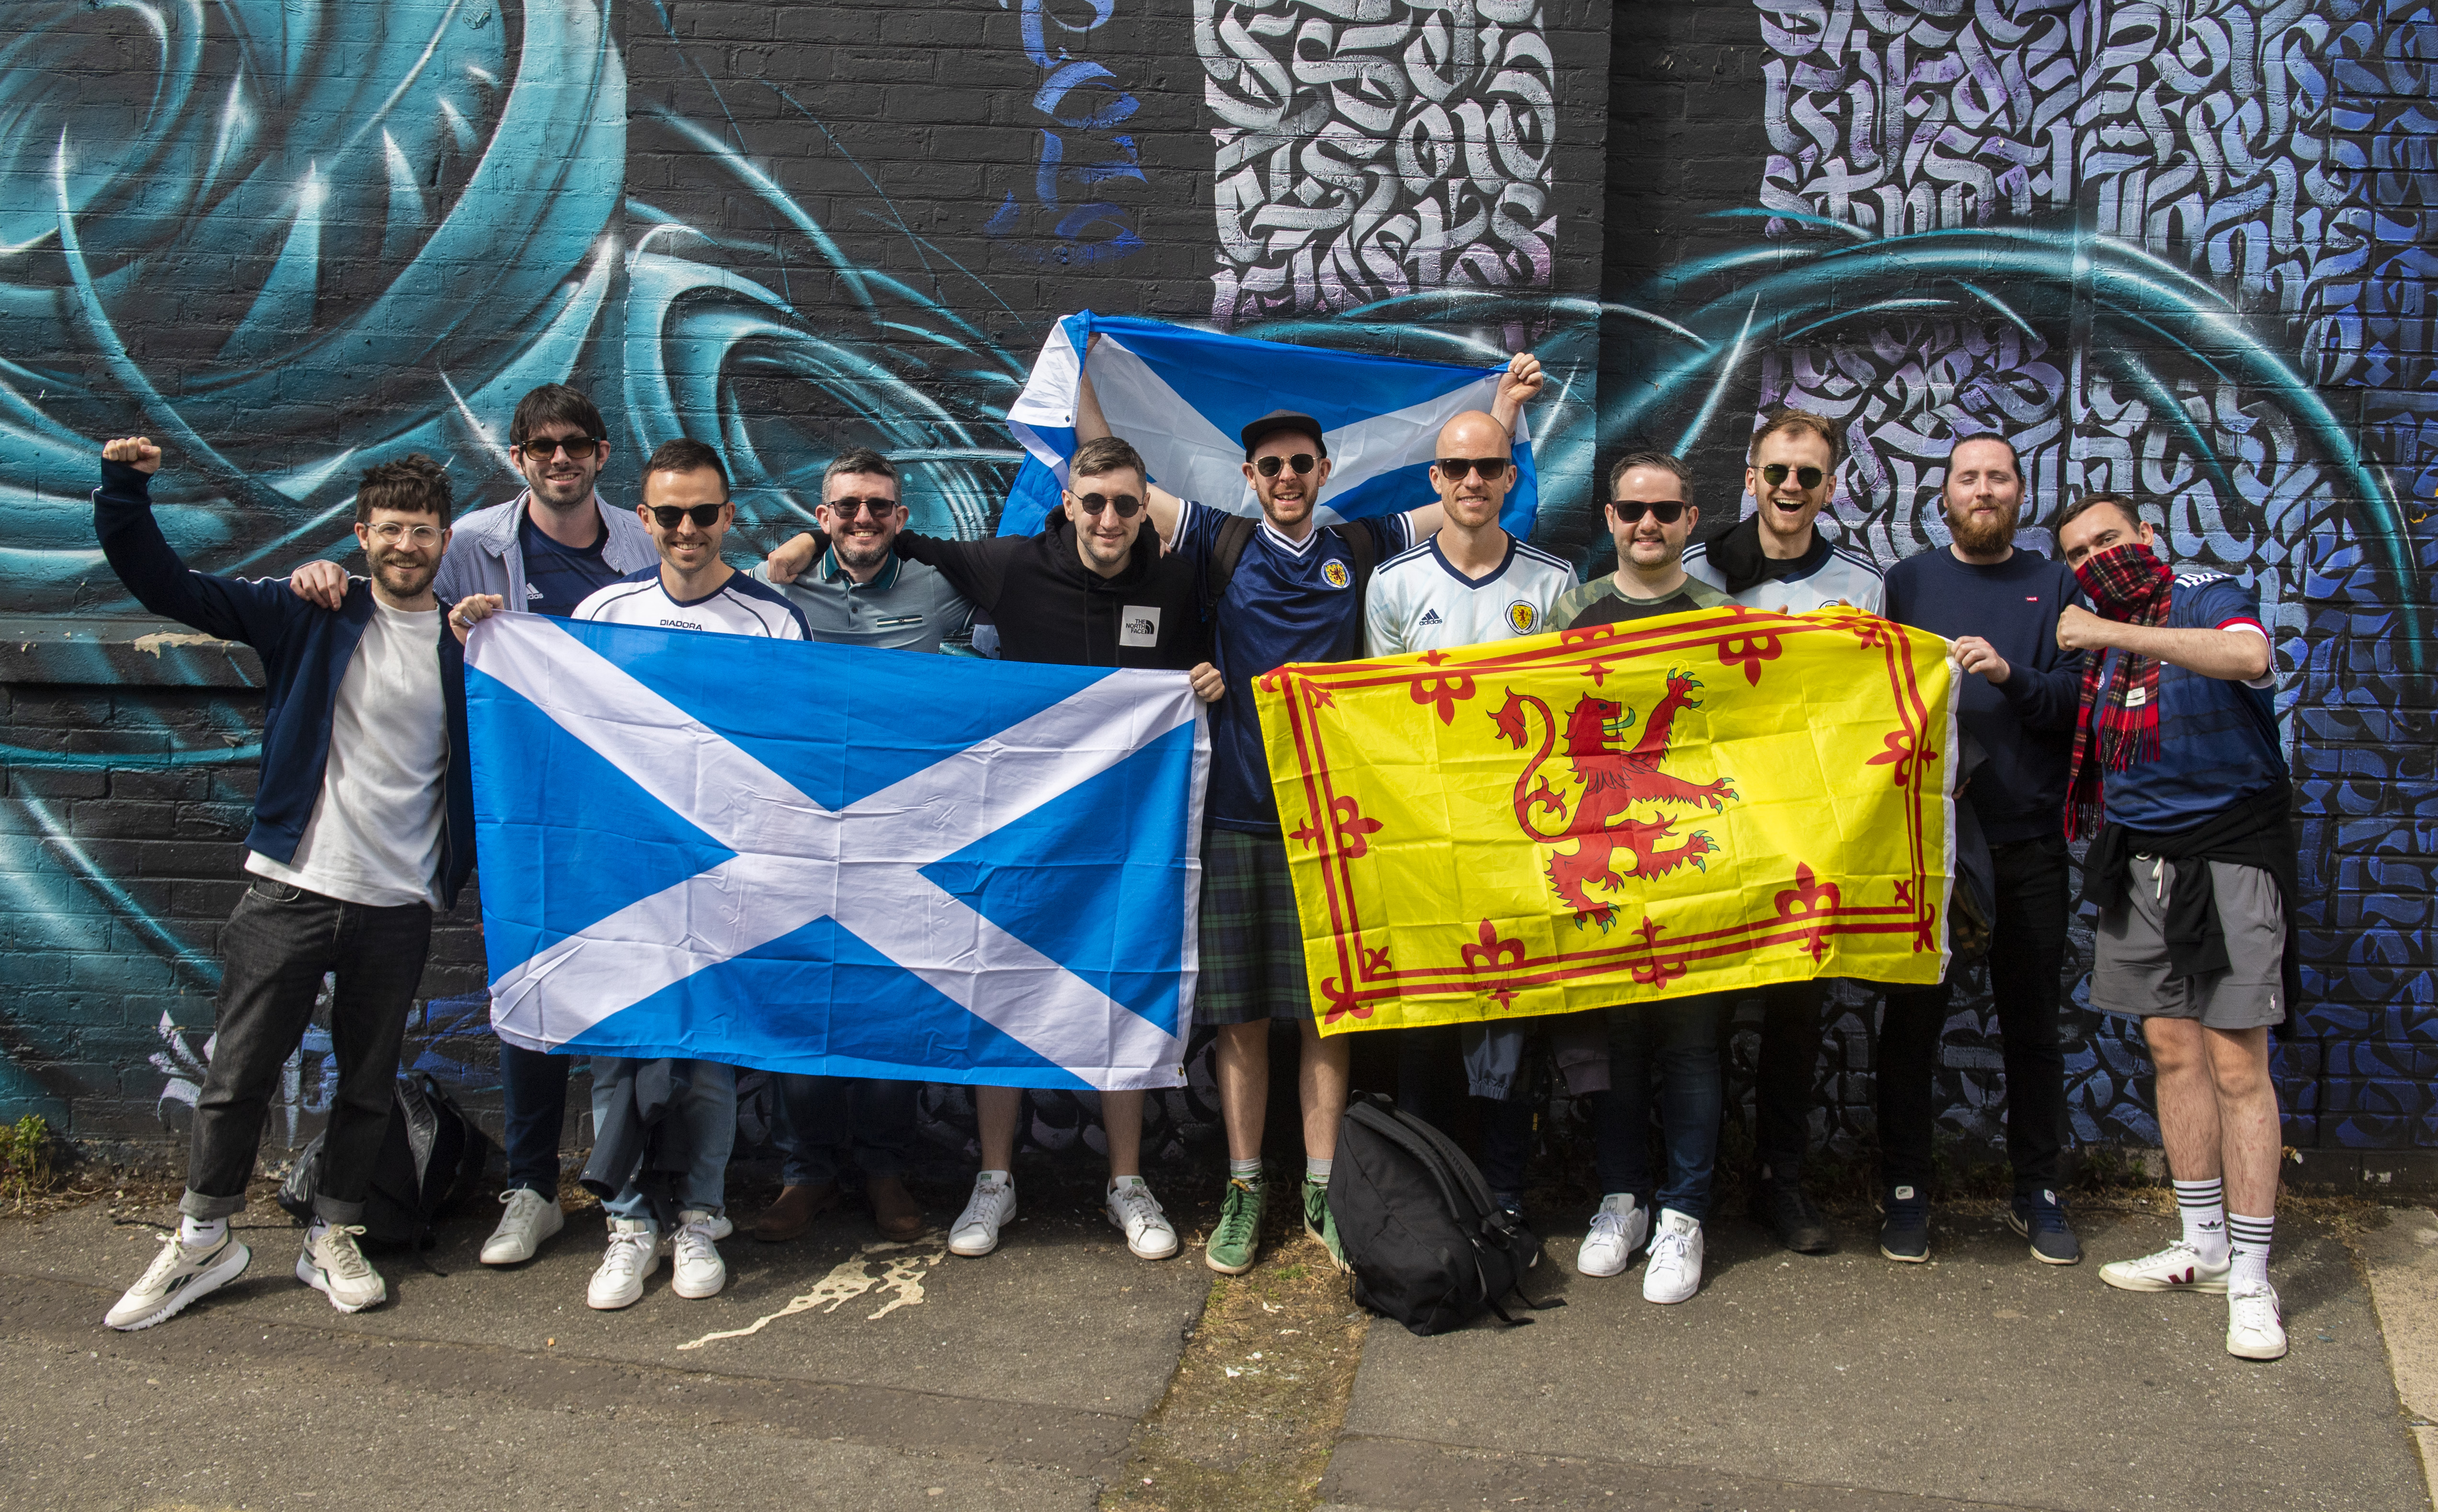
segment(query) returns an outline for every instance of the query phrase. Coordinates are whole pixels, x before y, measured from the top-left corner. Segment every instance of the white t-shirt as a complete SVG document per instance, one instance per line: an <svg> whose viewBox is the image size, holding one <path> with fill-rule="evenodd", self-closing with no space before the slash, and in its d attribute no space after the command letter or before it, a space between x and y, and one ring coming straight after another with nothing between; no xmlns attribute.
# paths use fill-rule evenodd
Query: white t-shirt
<svg viewBox="0 0 2438 1512"><path fill-rule="evenodd" d="M1366 655L1386 656L1451 648L1547 632L1552 605L1578 581L1572 568L1562 560L1510 536L1507 556L1496 569L1479 579L1466 579L1446 560L1435 537L1379 565L1370 581L1366 603Z"/></svg>
<svg viewBox="0 0 2438 1512"><path fill-rule="evenodd" d="M371 618L337 690L323 786L291 863L250 852L246 870L257 875L345 902L382 907L422 903L437 910L449 735L438 653L440 610L404 611L389 607L375 597Z"/></svg>
<svg viewBox="0 0 2438 1512"><path fill-rule="evenodd" d="M572 619L755 636L792 641L810 640L804 615L779 591L741 572L733 572L718 589L700 599L680 603L666 593L657 564L590 594L573 610Z"/></svg>

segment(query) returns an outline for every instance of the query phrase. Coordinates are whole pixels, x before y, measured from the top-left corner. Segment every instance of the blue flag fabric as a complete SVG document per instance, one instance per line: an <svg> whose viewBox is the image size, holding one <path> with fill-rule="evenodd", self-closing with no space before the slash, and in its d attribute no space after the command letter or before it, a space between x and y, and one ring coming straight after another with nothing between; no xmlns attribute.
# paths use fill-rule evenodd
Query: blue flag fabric
<svg viewBox="0 0 2438 1512"><path fill-rule="evenodd" d="M1087 310L1060 320L1009 413L1010 429L1028 453L1001 514L1000 534L1034 534L1056 503L1076 442L1076 396L1087 344L1094 393L1112 432L1138 448L1155 482L1174 494L1250 517L1260 509L1243 472L1242 427L1281 408L1309 415L1321 424L1334 472L1318 516L1323 523L1402 512L1437 501L1427 475L1440 428L1460 412L1491 410L1503 371L1334 351L1193 329L1142 318L1101 316ZM1530 538L1537 513L1537 483L1528 431L1519 414L1513 444L1517 476L1504 504L1501 524L1518 538Z"/></svg>
<svg viewBox="0 0 2438 1512"><path fill-rule="evenodd" d="M1019 664L505 614L478 624L468 649L468 691L493 1025L508 1043L556 1052L699 1059L776 1071L1108 1091L1179 1085L1192 998L1207 725L1183 674Z"/></svg>

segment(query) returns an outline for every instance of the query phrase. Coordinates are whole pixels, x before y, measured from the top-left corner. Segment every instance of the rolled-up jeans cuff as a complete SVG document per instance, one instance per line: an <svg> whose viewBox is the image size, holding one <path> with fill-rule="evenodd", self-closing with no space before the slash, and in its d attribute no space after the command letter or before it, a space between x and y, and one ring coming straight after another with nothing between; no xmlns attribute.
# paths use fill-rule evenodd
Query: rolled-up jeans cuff
<svg viewBox="0 0 2438 1512"><path fill-rule="evenodd" d="M907 1167L906 1152L894 1148L858 1146L854 1152L855 1162L867 1180L901 1178Z"/></svg>
<svg viewBox="0 0 2438 1512"><path fill-rule="evenodd" d="M791 1162L783 1167L782 1182L784 1187L817 1187L834 1184L837 1179L837 1166L831 1162Z"/></svg>
<svg viewBox="0 0 2438 1512"><path fill-rule="evenodd" d="M243 1193L230 1196L216 1196L200 1193L189 1188L183 1193L178 1209L183 1216L193 1218L200 1222L209 1222L230 1217L243 1211L247 1204Z"/></svg>
<svg viewBox="0 0 2438 1512"><path fill-rule="evenodd" d="M314 1196L313 1204L316 1218L334 1226L352 1225L362 1222L365 1207L365 1202L344 1202L318 1192Z"/></svg>

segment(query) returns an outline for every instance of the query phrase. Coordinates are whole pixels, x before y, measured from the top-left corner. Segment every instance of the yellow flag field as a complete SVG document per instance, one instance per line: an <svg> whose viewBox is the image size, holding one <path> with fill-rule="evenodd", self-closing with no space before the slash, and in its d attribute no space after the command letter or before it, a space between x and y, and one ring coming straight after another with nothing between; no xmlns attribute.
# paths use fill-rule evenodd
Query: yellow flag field
<svg viewBox="0 0 2438 1512"><path fill-rule="evenodd" d="M1793 617L1731 607L1370 661L1284 666L1256 683L1268 760L1284 826L1312 993L1323 1033L1547 1014L1819 976L1934 983L1946 966L1954 739L1947 642L1846 608Z"/></svg>

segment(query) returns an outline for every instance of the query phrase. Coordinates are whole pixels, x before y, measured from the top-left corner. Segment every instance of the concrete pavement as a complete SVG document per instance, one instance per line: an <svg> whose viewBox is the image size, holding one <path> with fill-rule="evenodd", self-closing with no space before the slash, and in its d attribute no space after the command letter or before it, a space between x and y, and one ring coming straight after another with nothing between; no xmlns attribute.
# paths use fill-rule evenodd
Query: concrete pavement
<svg viewBox="0 0 2438 1512"><path fill-rule="evenodd" d="M1841 1254L1812 1258L1777 1252L1754 1226L1731 1216L1711 1222L1705 1289L1689 1303L1661 1309L1640 1299L1639 1268L1611 1281L1572 1275L1572 1239L1552 1240L1542 1289L1568 1302L1525 1327L1422 1341L1389 1327L1373 1327L1325 1492L1337 1503L1419 1509L1507 1505L1686 1505L1873 1509L1953 1504L2077 1509L2221 1507L2397 1509L2429 1505L2366 1290L2342 1241L2310 1218L2282 1221L2274 1263L2293 1349L2286 1360L2264 1367L2226 1356L2221 1299L2116 1293L2098 1279L2099 1262L2154 1251L2174 1235L2173 1219L2081 1210L2082 1265L2042 1266L1988 1205L1940 1209L1932 1264L1905 1267L1880 1258L1858 1217L1844 1224Z"/></svg>
<svg viewBox="0 0 2438 1512"><path fill-rule="evenodd" d="M1211 1282L1194 1252L1157 1266L1133 1260L1088 1203L1093 1183L1035 1184L1001 1254L979 1262L942 1257L937 1242L880 1247L866 1219L831 1217L797 1245L723 1244L734 1279L721 1297L687 1303L667 1292L665 1266L629 1312L593 1314L581 1297L599 1249L597 1214L583 1215L532 1265L504 1274L473 1262L488 1213L452 1222L429 1275L384 1256L393 1302L346 1318L292 1279L298 1232L260 1205L240 1220L256 1255L249 1275L165 1327L128 1336L99 1327L98 1315L154 1252L156 1231L90 1208L0 1227L0 1508L314 1507L344 1502L387 1508L707 1506L1088 1508L1129 1474L1136 1425L1163 1399ZM1693 1302L1665 1310L1641 1301L1637 1271L1606 1282L1572 1276L1573 1235L1553 1239L1534 1291L1568 1301L1527 1327L1419 1340L1386 1323L1370 1327L1335 1450L1314 1498L1342 1508L1676 1507L1926 1512L1931 1508L2429 1508L2407 1409L2438 1381L2438 1219L2406 1212L2358 1236L2366 1272L2327 1218L2288 1213L2275 1261L2294 1349L2274 1366L2229 1360L2217 1298L2125 1296L2099 1283L2096 1262L2157 1247L2172 1220L2083 1209L2084 1265L2043 1268L1985 1206L1940 1211L1934 1264L1901 1268L1880 1259L1855 1217L1831 1257L1784 1257L1735 1217L1711 1224L1709 1283Z"/></svg>

